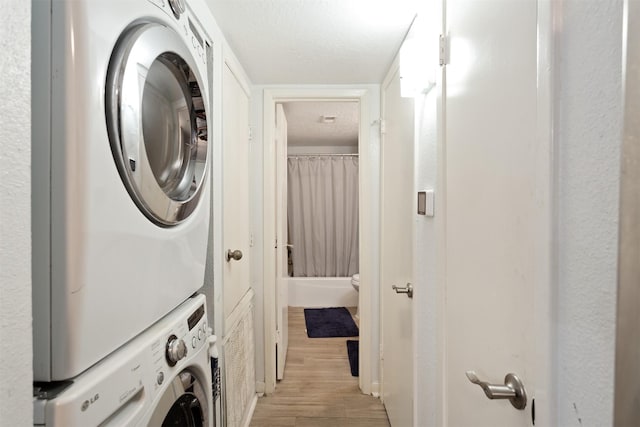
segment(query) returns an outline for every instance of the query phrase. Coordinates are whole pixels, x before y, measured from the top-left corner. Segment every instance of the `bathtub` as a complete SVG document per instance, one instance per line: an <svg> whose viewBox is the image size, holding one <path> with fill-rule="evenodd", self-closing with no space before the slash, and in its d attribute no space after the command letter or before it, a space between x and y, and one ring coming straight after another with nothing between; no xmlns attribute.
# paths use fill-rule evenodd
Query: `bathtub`
<svg viewBox="0 0 640 427"><path fill-rule="evenodd" d="M291 277L287 279L288 283L288 290L289 306L296 307L314 307L318 308L323 307L356 307L358 303L358 293L351 284L351 277L330 277L326 278L314 277Z"/></svg>

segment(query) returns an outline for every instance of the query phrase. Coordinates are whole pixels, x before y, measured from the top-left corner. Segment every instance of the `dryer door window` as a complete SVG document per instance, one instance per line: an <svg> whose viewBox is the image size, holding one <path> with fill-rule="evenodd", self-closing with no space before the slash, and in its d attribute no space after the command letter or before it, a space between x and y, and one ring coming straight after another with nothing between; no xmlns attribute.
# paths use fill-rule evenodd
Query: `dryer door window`
<svg viewBox="0 0 640 427"><path fill-rule="evenodd" d="M159 24L146 23L132 27L120 39L110 61L107 81L106 100L107 122L112 151L121 177L134 202L149 219L162 226L173 226L187 219L198 205L207 175L208 163L208 142L206 89L193 57L180 36L174 30Z"/></svg>

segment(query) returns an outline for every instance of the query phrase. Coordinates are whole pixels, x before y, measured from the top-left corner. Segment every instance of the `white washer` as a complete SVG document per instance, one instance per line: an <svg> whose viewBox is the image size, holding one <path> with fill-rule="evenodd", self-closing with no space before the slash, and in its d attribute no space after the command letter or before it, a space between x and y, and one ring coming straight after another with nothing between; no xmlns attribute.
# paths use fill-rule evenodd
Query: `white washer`
<svg viewBox="0 0 640 427"><path fill-rule="evenodd" d="M207 320L204 295L198 295L191 298L129 343L78 377L58 388L40 390L40 397L34 400L34 424L38 426L62 426L66 427L107 426L213 426L212 376L209 349L211 340Z"/></svg>
<svg viewBox="0 0 640 427"><path fill-rule="evenodd" d="M50 382L75 377L147 328L203 286L210 213L210 99L211 41L184 0L52 0L33 3L33 117L33 226L34 380Z"/></svg>

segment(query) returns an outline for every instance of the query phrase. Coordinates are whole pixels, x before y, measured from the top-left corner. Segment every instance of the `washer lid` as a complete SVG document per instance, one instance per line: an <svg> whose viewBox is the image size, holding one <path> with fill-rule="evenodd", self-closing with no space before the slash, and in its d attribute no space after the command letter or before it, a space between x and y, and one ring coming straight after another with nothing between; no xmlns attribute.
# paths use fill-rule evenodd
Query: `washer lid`
<svg viewBox="0 0 640 427"><path fill-rule="evenodd" d="M144 23L132 27L123 34L117 44L109 65L106 90L106 117L112 152L121 177L133 201L150 220L161 226L173 226L187 219L197 206L201 197L208 169L208 146L206 88L192 55L180 36L173 30L157 23Z"/></svg>

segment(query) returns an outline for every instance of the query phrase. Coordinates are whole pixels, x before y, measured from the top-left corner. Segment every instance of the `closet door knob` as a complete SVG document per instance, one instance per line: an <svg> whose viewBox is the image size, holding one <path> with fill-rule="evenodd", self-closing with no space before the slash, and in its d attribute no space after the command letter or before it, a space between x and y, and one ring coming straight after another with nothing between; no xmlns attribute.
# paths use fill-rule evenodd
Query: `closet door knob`
<svg viewBox="0 0 640 427"><path fill-rule="evenodd" d="M241 259L243 255L241 251L239 250L233 250L233 252L230 248L227 252L226 257L227 262L230 262L232 259L237 261Z"/></svg>

